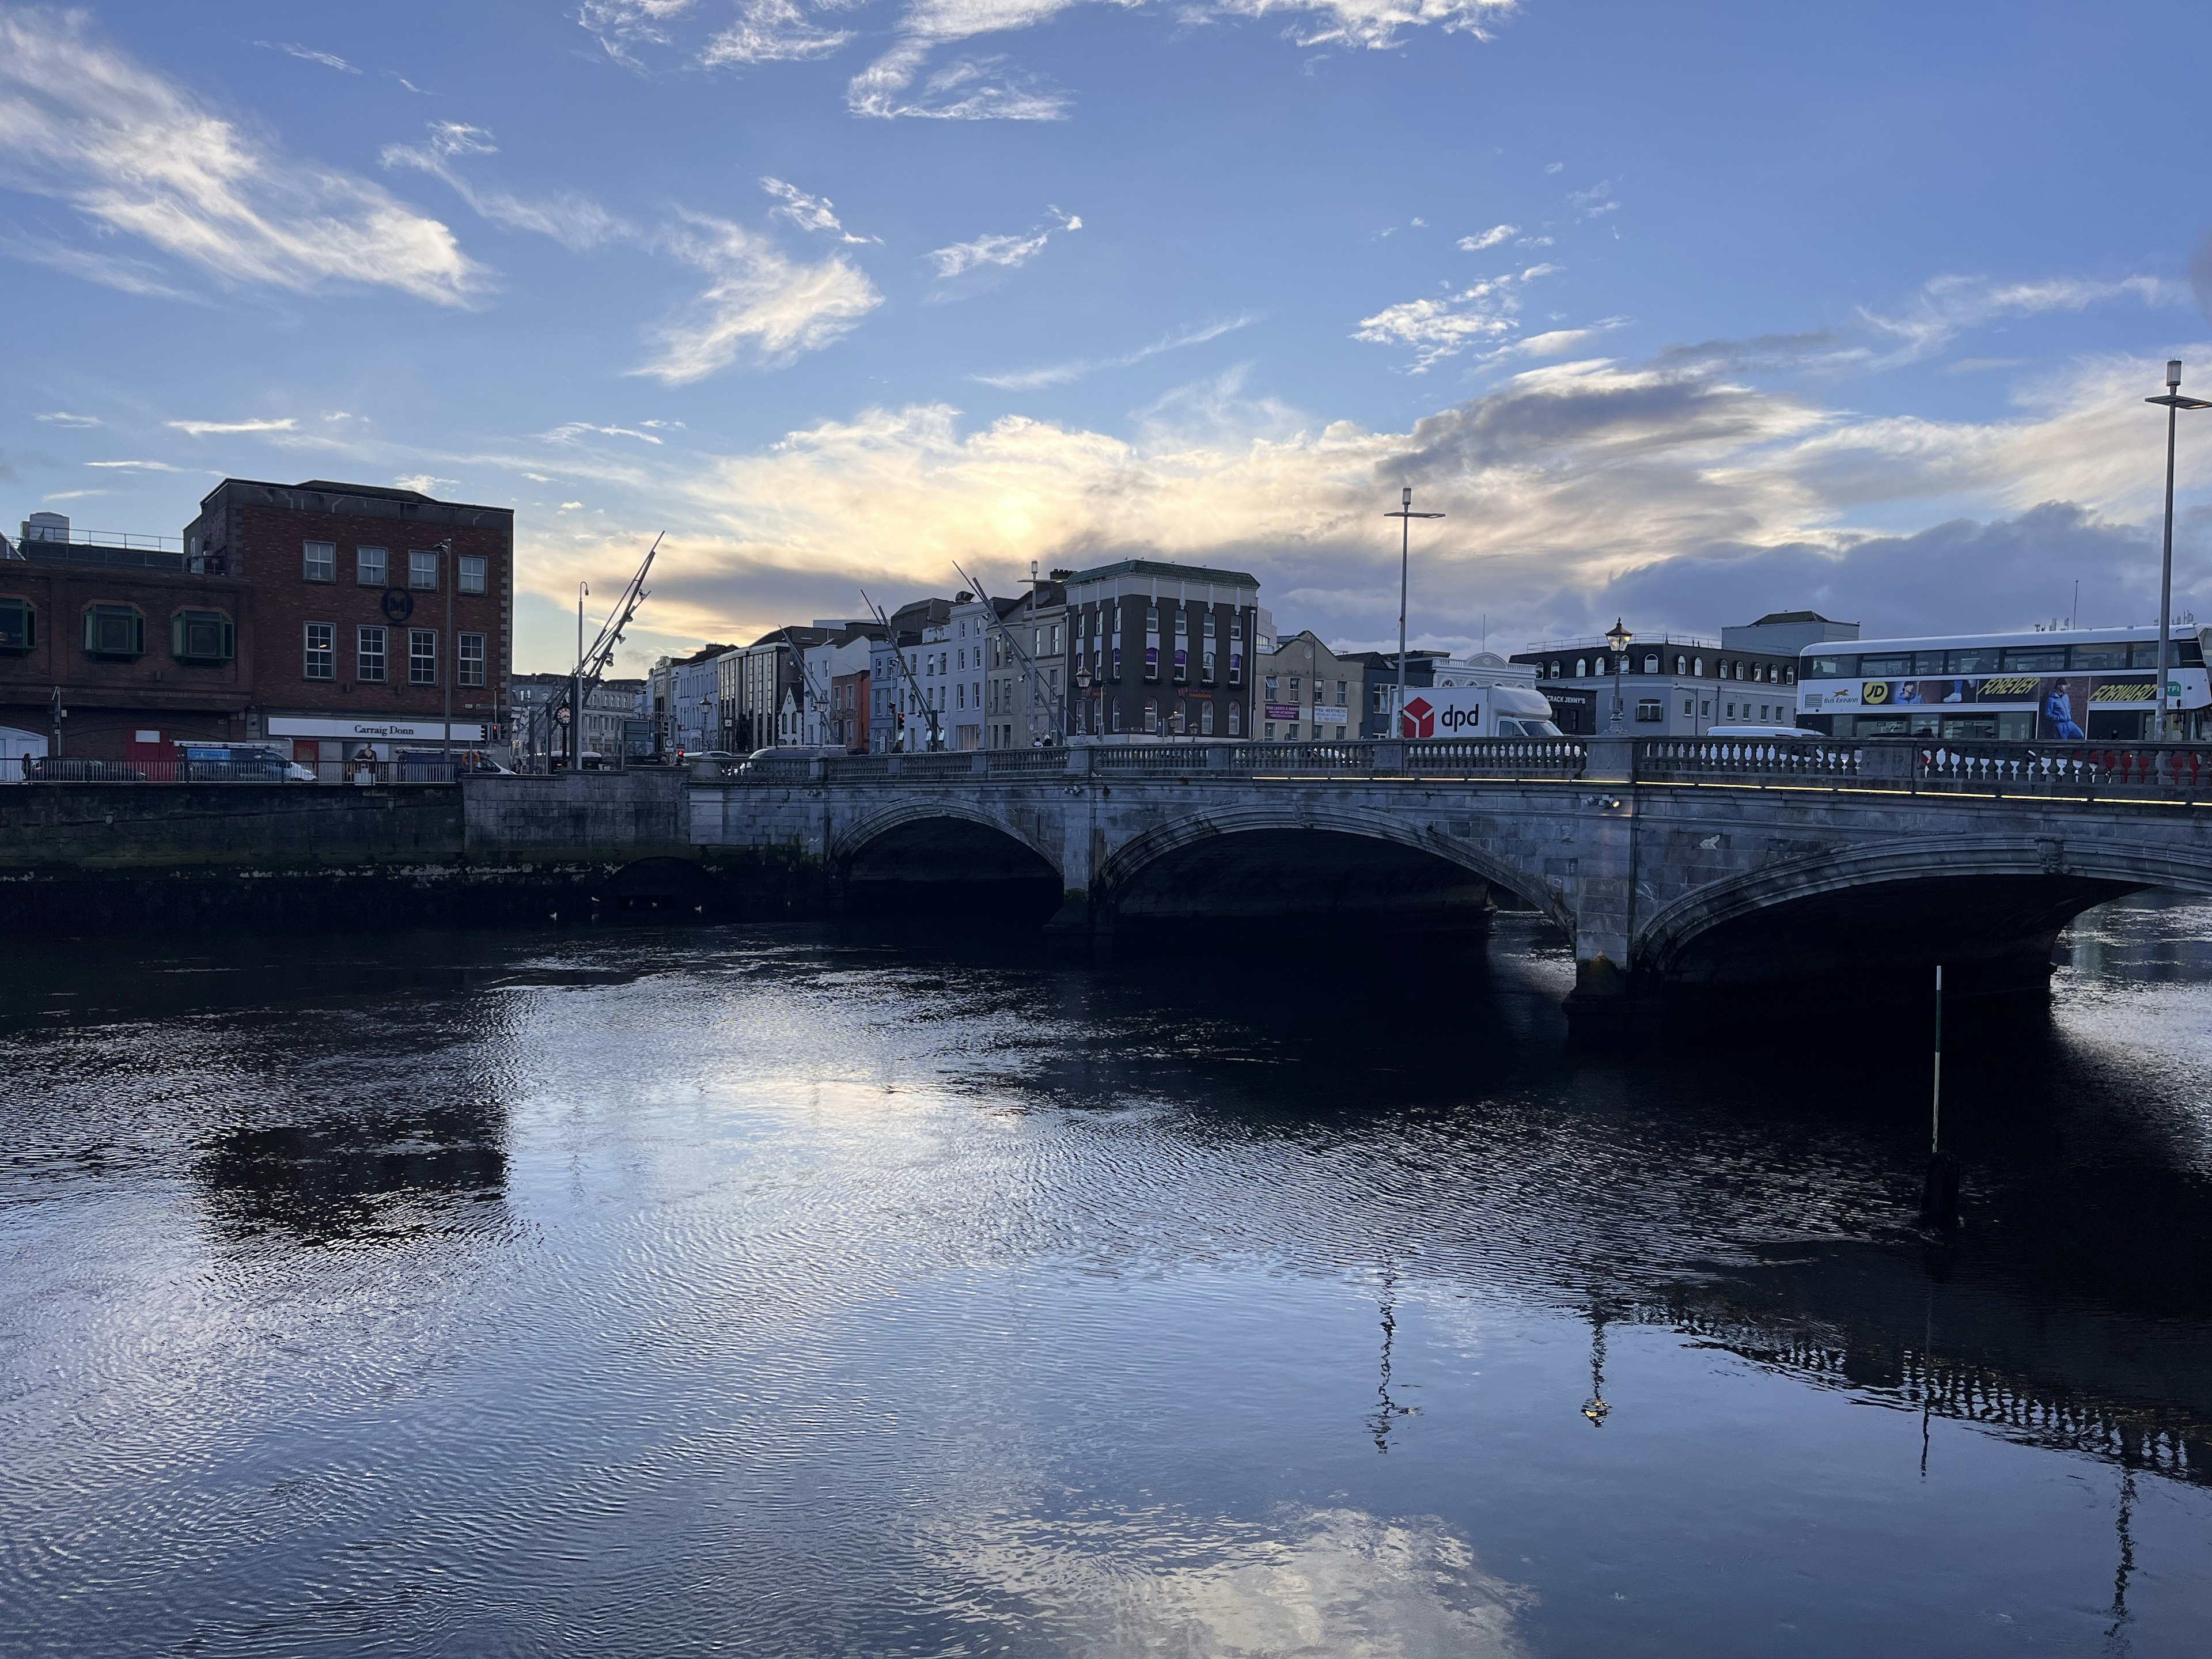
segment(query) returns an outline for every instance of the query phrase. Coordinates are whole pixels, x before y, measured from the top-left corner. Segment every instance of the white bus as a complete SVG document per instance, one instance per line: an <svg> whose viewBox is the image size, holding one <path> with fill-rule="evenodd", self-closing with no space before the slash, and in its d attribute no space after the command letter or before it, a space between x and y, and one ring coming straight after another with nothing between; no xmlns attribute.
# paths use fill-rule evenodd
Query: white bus
<svg viewBox="0 0 2212 1659"><path fill-rule="evenodd" d="M1825 642L1803 648L1798 672L1798 724L1838 738L1909 736L1954 739L2136 741L2155 735L2157 639L2155 626ZM2203 635L2193 629L2172 635L2169 694L2190 736L2204 736L2212 696L2205 665Z"/></svg>

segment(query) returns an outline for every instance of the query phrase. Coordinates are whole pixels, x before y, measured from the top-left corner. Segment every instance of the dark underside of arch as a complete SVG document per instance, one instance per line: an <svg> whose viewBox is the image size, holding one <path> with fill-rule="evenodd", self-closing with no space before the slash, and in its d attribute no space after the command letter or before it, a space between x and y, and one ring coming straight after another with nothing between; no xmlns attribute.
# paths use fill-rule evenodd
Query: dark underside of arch
<svg viewBox="0 0 2212 1659"><path fill-rule="evenodd" d="M1434 854L1368 836L1343 832L1297 829L1261 829L1221 834L1173 849L1144 865L1107 894L1117 936L1188 933L1181 924L1204 918L1290 919L1349 933L1480 931L1491 910L1491 887L1482 876Z"/></svg>
<svg viewBox="0 0 2212 1659"><path fill-rule="evenodd" d="M1776 984L1830 988L1855 1005L1924 1000L1934 966L1946 966L1946 989L1966 995L2044 994L2047 991L2053 946L2059 932L2079 914L2096 905L2142 889L2138 884L2054 873L1945 877L1876 883L1790 899L1727 918L1675 945L1638 976L1670 989L1726 992Z"/></svg>
<svg viewBox="0 0 2212 1659"><path fill-rule="evenodd" d="M845 862L842 888L847 912L861 915L927 915L986 913L1010 923L1040 926L1059 908L1063 896L1060 877L1046 860L1023 842L999 830L960 817L931 817L903 823L868 841Z"/></svg>

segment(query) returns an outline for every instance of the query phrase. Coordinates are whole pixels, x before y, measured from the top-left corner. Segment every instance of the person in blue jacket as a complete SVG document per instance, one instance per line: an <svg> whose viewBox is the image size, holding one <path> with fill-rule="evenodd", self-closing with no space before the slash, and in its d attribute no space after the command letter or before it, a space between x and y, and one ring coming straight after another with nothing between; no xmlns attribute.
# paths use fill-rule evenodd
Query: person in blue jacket
<svg viewBox="0 0 2212 1659"><path fill-rule="evenodd" d="M2063 739L2076 740L2084 738L2085 733L2072 720L2070 696L2061 684L2054 683L2046 696L2043 711L2045 718L2051 723L2054 737Z"/></svg>

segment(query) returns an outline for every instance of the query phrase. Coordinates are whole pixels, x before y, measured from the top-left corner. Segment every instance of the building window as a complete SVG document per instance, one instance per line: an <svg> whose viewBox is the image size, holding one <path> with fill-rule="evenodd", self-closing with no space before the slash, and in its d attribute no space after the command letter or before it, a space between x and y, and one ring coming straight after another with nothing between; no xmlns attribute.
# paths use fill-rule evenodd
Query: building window
<svg viewBox="0 0 2212 1659"><path fill-rule="evenodd" d="M1231 702L1228 710L1228 734L1233 737L1241 736L1241 703Z"/></svg>
<svg viewBox="0 0 2212 1659"><path fill-rule="evenodd" d="M458 559L458 591L464 594L484 594L487 589L488 558L481 555L462 555Z"/></svg>
<svg viewBox="0 0 2212 1659"><path fill-rule="evenodd" d="M29 652L35 647L37 641L37 621L35 607L28 600L18 598L0 599L0 653L18 654Z"/></svg>
<svg viewBox="0 0 2212 1659"><path fill-rule="evenodd" d="M388 550L381 547L361 546L356 549L356 585L382 588L388 585Z"/></svg>
<svg viewBox="0 0 2212 1659"><path fill-rule="evenodd" d="M1585 659L1576 659L1574 670L1575 677L1579 678L1588 677L1588 665Z"/></svg>
<svg viewBox="0 0 2212 1659"><path fill-rule="evenodd" d="M1677 653L1674 661L1674 671L1678 676L1686 672L1686 659L1682 653Z"/></svg>
<svg viewBox="0 0 2212 1659"><path fill-rule="evenodd" d="M1684 711L1686 717L1693 717L1695 710L1695 700L1692 698L1685 698Z"/></svg>
<svg viewBox="0 0 2212 1659"><path fill-rule="evenodd" d="M308 680L329 681L335 679L335 624L328 623L308 623L304 625L303 642L304 651L303 678Z"/></svg>
<svg viewBox="0 0 2212 1659"><path fill-rule="evenodd" d="M1264 737L1266 741L1274 741L1276 737L1275 723L1272 721L1265 722L1264 732Z"/></svg>
<svg viewBox="0 0 2212 1659"><path fill-rule="evenodd" d="M1644 699L1639 701L1637 706L1637 720L1640 722L1656 723L1663 720L1663 705L1660 699Z"/></svg>
<svg viewBox="0 0 2212 1659"><path fill-rule="evenodd" d="M1692 658L1692 672L1693 676L1702 678L1705 672L1702 655Z"/></svg>
<svg viewBox="0 0 2212 1659"><path fill-rule="evenodd" d="M336 566L336 544L328 542L307 541L303 544L303 580L313 582L334 582Z"/></svg>
<svg viewBox="0 0 2212 1659"><path fill-rule="evenodd" d="M1647 653L1644 660L1644 672L1647 674L1657 674L1660 671L1660 657L1656 653Z"/></svg>
<svg viewBox="0 0 2212 1659"><path fill-rule="evenodd" d="M84 650L89 655L115 658L137 658L144 650L144 625L143 615L132 605L107 604L88 606L84 614Z"/></svg>
<svg viewBox="0 0 2212 1659"><path fill-rule="evenodd" d="M1209 699L1200 704L1200 735L1213 736L1215 726L1215 714L1213 702Z"/></svg>
<svg viewBox="0 0 2212 1659"><path fill-rule="evenodd" d="M487 636L481 633L461 633L459 636L459 684L465 687L481 688L486 684Z"/></svg>
<svg viewBox="0 0 2212 1659"><path fill-rule="evenodd" d="M362 683L380 684L386 680L386 629L380 625L362 625L357 629L357 680Z"/></svg>
<svg viewBox="0 0 2212 1659"><path fill-rule="evenodd" d="M1140 729L1148 733L1158 734L1161 729L1157 702L1146 702L1144 706L1143 725Z"/></svg>
<svg viewBox="0 0 2212 1659"><path fill-rule="evenodd" d="M218 611L198 610L179 611L173 617L172 655L181 661L223 664L234 657L234 629L230 617Z"/></svg>
<svg viewBox="0 0 2212 1659"><path fill-rule="evenodd" d="M439 551L435 550L415 550L409 552L409 577L408 585L410 589L435 591L439 584Z"/></svg>

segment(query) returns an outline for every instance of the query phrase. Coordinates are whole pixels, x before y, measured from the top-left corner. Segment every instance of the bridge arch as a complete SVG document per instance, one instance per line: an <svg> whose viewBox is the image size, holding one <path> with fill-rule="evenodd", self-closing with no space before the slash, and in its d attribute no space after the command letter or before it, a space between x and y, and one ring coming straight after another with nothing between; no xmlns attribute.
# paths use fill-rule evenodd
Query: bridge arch
<svg viewBox="0 0 2212 1659"><path fill-rule="evenodd" d="M2113 898L2152 887L2212 893L2212 859L2161 847L2103 838L2076 842L2018 836L1944 836L1939 843L1891 844L1792 860L1701 886L1642 918L1632 945L1630 967L1635 978L1680 985L1749 984L1790 979L1854 979L1872 992L1884 977L1940 961L1960 965L1969 984L1995 990L2040 988L2057 933L2081 913Z"/></svg>
<svg viewBox="0 0 2212 1659"><path fill-rule="evenodd" d="M1571 938L1573 918L1565 896L1547 879L1407 813L1325 804L1297 807L1263 804L1192 813L1146 830L1121 844L1100 863L1093 877L1092 897L1124 922L1172 915L1285 913L1300 908L1394 910L1413 921L1431 908L1440 921L1451 910L1487 905L1489 886L1511 892Z"/></svg>
<svg viewBox="0 0 2212 1659"><path fill-rule="evenodd" d="M956 799L915 797L888 802L834 836L828 848L830 871L848 902L874 909L939 909L989 899L1036 912L1040 921L1060 903L1062 888L1058 848L1050 847L1017 817Z"/></svg>

